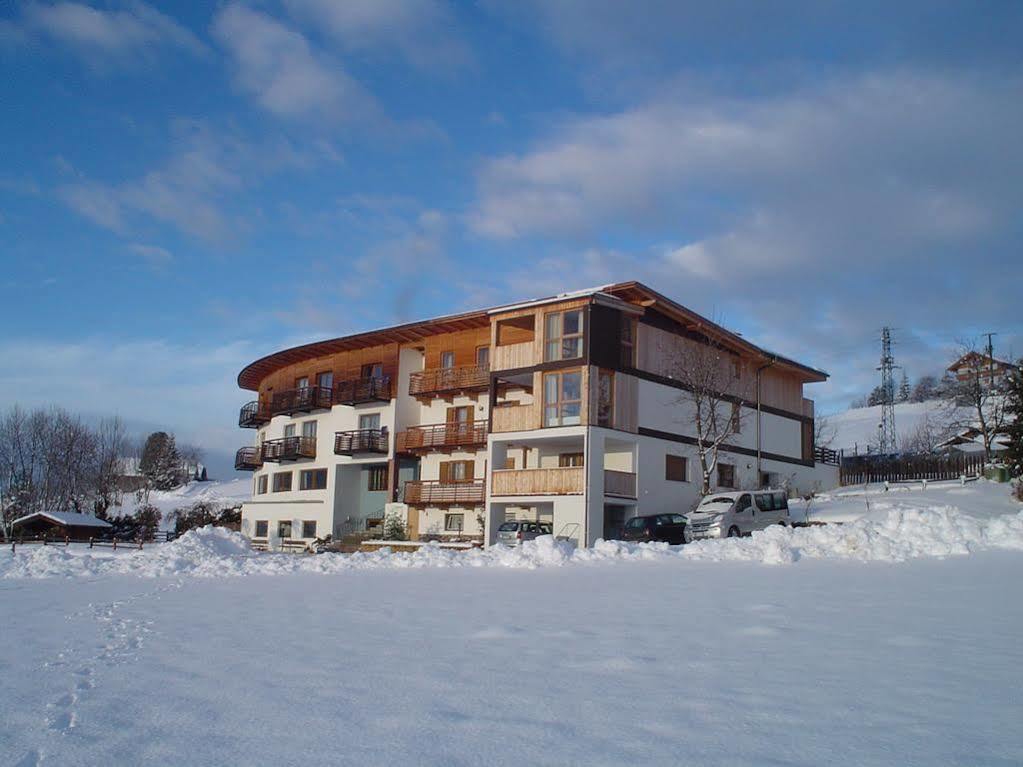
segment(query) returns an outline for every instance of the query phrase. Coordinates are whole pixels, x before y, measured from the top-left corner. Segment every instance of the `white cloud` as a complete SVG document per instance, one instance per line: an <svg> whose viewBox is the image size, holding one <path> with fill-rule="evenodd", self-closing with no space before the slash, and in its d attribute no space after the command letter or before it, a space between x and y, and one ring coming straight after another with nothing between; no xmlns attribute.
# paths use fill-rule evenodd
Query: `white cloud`
<svg viewBox="0 0 1023 767"><path fill-rule="evenodd" d="M341 3L330 0L285 0L285 5L293 17L326 32L347 51L397 50L414 66L428 70L447 69L464 65L472 58L469 49L453 32L457 20L446 3L435 0L347 0Z"/></svg>
<svg viewBox="0 0 1023 767"><path fill-rule="evenodd" d="M25 22L28 28L43 34L79 53L93 63L105 63L114 58L123 61L141 56L149 56L157 45L172 48L194 55L203 55L207 49L193 33L173 19L140 2L130 2L121 10L100 10L81 3L63 2L50 5L41 3L30 4L25 11Z"/></svg>
<svg viewBox="0 0 1023 767"><path fill-rule="evenodd" d="M239 342L220 345L173 343L161 340L122 341L96 337L76 342L33 340L0 341L0 351L8 362L0 371L0 401L28 407L58 405L77 412L118 415L133 421L165 426L176 431L180 439L210 448L226 450L238 447L249 438L237 429L237 410L250 394L239 390L235 378L239 370L258 356L251 342Z"/></svg>
<svg viewBox="0 0 1023 767"><path fill-rule="evenodd" d="M104 183L88 180L64 185L58 189L58 196L72 209L100 226L122 234L130 230L131 218L140 214L171 225L190 236L212 242L222 243L235 238L246 226L231 204L235 195L268 175L287 169L313 167L318 164L336 162L336 154L328 145L313 142L308 148L301 148L282 138L251 141L231 131L219 130L202 121L176 120L171 125L171 155L164 163L138 177L118 183Z"/></svg>
<svg viewBox="0 0 1023 767"><path fill-rule="evenodd" d="M168 266L174 259L173 254L166 249L159 246L150 245L139 243L132 243L127 247L131 252L138 256L150 266L156 269L162 268Z"/></svg>
<svg viewBox="0 0 1023 767"><path fill-rule="evenodd" d="M374 117L379 112L373 98L348 74L340 63L316 50L303 35L269 16L242 5L234 4L223 8L214 19L212 32L233 59L236 81L240 89L248 93L266 110L281 117L299 119L325 119L350 122Z"/></svg>

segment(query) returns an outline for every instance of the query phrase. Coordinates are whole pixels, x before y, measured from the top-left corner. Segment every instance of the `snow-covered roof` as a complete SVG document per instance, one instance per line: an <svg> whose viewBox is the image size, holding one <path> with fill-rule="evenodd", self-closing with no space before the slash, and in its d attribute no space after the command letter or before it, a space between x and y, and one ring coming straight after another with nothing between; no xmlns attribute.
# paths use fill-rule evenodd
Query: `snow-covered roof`
<svg viewBox="0 0 1023 767"><path fill-rule="evenodd" d="M42 511L26 515L17 519L12 522L12 526L37 517L42 517L50 520L62 525L69 526L107 528L112 527L111 523L98 519L94 515L72 512L60 512Z"/></svg>

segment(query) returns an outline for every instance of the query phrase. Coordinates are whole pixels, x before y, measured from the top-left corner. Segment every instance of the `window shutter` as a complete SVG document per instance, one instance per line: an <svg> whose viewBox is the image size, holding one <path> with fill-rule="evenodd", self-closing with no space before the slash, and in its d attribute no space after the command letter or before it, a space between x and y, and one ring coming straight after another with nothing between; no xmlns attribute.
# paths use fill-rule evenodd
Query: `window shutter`
<svg viewBox="0 0 1023 767"><path fill-rule="evenodd" d="M439 464L440 469L439 478L441 482L449 482L451 475L451 462L446 461Z"/></svg>
<svg viewBox="0 0 1023 767"><path fill-rule="evenodd" d="M466 481L472 481L474 478L474 470L475 462L472 460L461 461L465 467L464 472L464 476Z"/></svg>

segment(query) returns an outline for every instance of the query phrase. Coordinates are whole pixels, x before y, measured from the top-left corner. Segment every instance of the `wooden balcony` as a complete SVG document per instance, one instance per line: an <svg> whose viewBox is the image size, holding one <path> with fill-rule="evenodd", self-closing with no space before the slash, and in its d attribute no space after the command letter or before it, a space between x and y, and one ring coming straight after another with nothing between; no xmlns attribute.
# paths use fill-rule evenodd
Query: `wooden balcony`
<svg viewBox="0 0 1023 767"><path fill-rule="evenodd" d="M410 379L409 394L420 399L442 396L451 396L461 393L484 391L489 388L489 367L468 366L462 367L429 369L411 374Z"/></svg>
<svg viewBox="0 0 1023 767"><path fill-rule="evenodd" d="M331 409L333 402L332 390L327 387L312 386L275 393L272 398L270 410L272 415L286 414L291 415L300 412L309 412L319 409Z"/></svg>
<svg viewBox="0 0 1023 767"><path fill-rule="evenodd" d="M494 433L532 430L540 428L538 420L538 409L532 405L504 404L499 404L492 410L492 426Z"/></svg>
<svg viewBox="0 0 1023 767"><path fill-rule="evenodd" d="M604 491L605 495L628 498L637 498L636 483L636 474L632 472L627 472L604 469Z"/></svg>
<svg viewBox="0 0 1023 767"><path fill-rule="evenodd" d="M293 461L301 459L310 459L316 457L316 437L291 436L267 441L262 444L262 461L267 462L276 462Z"/></svg>
<svg viewBox="0 0 1023 767"><path fill-rule="evenodd" d="M386 402L391 399L391 382L389 376L363 378L340 382L335 385L333 400L334 404L347 405L355 405L363 403L379 401Z"/></svg>
<svg viewBox="0 0 1023 767"><path fill-rule="evenodd" d="M429 452L451 452L457 449L477 449L485 446L487 439L487 422L473 422L469 423L452 423L412 426L397 435L396 450L400 453L421 454Z"/></svg>
<svg viewBox="0 0 1023 767"><path fill-rule="evenodd" d="M469 480L460 482L418 481L408 481L403 484L403 499L406 504L415 505L448 506L453 505L478 505L484 503L485 493L484 480Z"/></svg>
<svg viewBox="0 0 1023 767"><path fill-rule="evenodd" d="M553 467L548 468L493 470L492 475L491 496L560 495L582 494L584 487L584 467Z"/></svg>
<svg viewBox="0 0 1023 767"><path fill-rule="evenodd" d="M266 409L262 407L259 401L254 401L246 404L240 409L239 420L239 427L244 428L258 428L271 420L271 415Z"/></svg>
<svg viewBox="0 0 1023 767"><path fill-rule="evenodd" d="M242 447L236 452L235 463L235 471L253 471L262 467L263 461L260 448L256 447Z"/></svg>
<svg viewBox="0 0 1023 767"><path fill-rule="evenodd" d="M334 454L351 456L359 454L388 454L388 431L384 429L364 429L360 430L341 431L335 433Z"/></svg>

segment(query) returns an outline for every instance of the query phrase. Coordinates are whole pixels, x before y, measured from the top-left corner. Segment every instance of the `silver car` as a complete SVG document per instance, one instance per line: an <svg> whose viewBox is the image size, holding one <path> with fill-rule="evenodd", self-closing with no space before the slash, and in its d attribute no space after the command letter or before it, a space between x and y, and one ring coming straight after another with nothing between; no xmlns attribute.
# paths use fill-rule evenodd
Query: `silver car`
<svg viewBox="0 0 1023 767"><path fill-rule="evenodd" d="M553 531L551 523L530 521L506 521L498 527L496 542L511 546L519 545L523 541L532 540L542 535L550 535Z"/></svg>
<svg viewBox="0 0 1023 767"><path fill-rule="evenodd" d="M703 498L695 509L687 515L689 521L688 530L694 539L732 537L749 534L756 530L762 530L773 524L789 524L787 496L784 490L767 489L756 491L735 491L711 493Z"/></svg>

